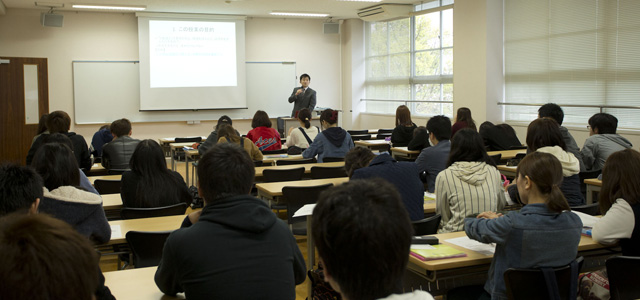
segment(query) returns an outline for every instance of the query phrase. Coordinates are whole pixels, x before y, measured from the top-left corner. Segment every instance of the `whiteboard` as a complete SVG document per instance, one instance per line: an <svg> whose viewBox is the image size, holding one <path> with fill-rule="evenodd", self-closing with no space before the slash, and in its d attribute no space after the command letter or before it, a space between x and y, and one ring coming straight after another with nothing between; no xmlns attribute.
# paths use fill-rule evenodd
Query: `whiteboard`
<svg viewBox="0 0 640 300"><path fill-rule="evenodd" d="M73 61L74 120L76 124L91 124L110 123L116 119L127 118L133 122L195 121L206 120L216 120L222 115L228 115L233 119L252 118L256 110L265 110L272 119L281 116L290 116L294 104L288 103L288 98L294 87L298 85L296 74L296 64L292 62L246 62L247 98L247 109L161 111L139 111L139 65L137 61Z"/></svg>

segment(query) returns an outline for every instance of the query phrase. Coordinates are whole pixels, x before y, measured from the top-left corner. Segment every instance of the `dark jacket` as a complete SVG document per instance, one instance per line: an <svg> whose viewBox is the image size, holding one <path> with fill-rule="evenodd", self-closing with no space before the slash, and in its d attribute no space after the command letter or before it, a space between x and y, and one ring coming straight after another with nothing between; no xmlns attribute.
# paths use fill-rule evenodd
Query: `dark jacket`
<svg viewBox="0 0 640 300"><path fill-rule="evenodd" d="M420 220L424 218L424 186L420 180L417 165L411 162L398 162L389 155L385 153L374 158L371 162L368 167L358 169L354 171L351 179L358 179L381 178L386 180L395 186L397 190L400 194L405 207L412 221Z"/></svg>
<svg viewBox="0 0 640 300"><path fill-rule="evenodd" d="M160 195L162 196L155 199L153 205L148 206L144 205L139 205L136 200L137 194L137 189L142 179L135 171L126 171L122 174L121 185L121 196L124 207L139 208L162 207L177 204L183 202L189 205L192 201L191 195L189 193L183 178L178 172L173 171L169 171L175 180L175 184L164 186ZM174 196L178 194L182 195L181 199Z"/></svg>
<svg viewBox="0 0 640 300"><path fill-rule="evenodd" d="M102 164L106 169L111 170L111 169L118 170L129 170L129 161L134 151L140 140L131 138L130 136L121 136L104 145L103 147Z"/></svg>
<svg viewBox="0 0 640 300"><path fill-rule="evenodd" d="M62 133L71 139L72 142L74 155L77 161L80 168L89 171L92 165L89 149L83 136L77 134L73 132ZM48 134L42 134L35 140L28 152L26 160L26 165L31 165L33 158L39 147L43 145Z"/></svg>
<svg viewBox="0 0 640 300"><path fill-rule="evenodd" d="M403 147L408 146L409 142L413 139L413 131L417 128L416 124L412 123L412 126L407 127L407 126L400 125L396 126L393 131L391 137L391 141L394 147Z"/></svg>
<svg viewBox="0 0 640 300"><path fill-rule="evenodd" d="M488 127L490 128L480 130L480 133L484 141L486 147L488 147L488 151L493 151L508 150L514 147L518 146L522 146L520 140L514 135L512 136L499 127L495 126Z"/></svg>
<svg viewBox="0 0 640 300"><path fill-rule="evenodd" d="M438 175L441 171L447 168L447 161L449 156L451 145L449 140L441 140L437 145L423 149L419 155L415 162L417 164L419 172L425 171L427 175L427 185L429 193L433 193L435 189L435 182Z"/></svg>
<svg viewBox="0 0 640 300"><path fill-rule="evenodd" d="M102 155L102 149L105 144L110 142L113 140L113 136L109 130L110 129L103 129L94 133L91 144L93 146L93 150L92 154L96 157L101 157Z"/></svg>
<svg viewBox="0 0 640 300"><path fill-rule="evenodd" d="M305 263L294 238L287 225L277 218L264 202L248 195L241 195L215 200L204 207L198 222L187 228L182 228L172 232L165 244L162 258L155 275L155 281L160 290L169 296L184 291L187 299L296 299L295 285L304 282L306 273Z"/></svg>
<svg viewBox="0 0 640 300"><path fill-rule="evenodd" d="M430 147L429 139L429 135L427 131L424 127L420 127L422 128L416 128L414 131L415 135L408 145L408 150L416 150L421 151L422 149Z"/></svg>
<svg viewBox="0 0 640 300"><path fill-rule="evenodd" d="M306 108L313 112L316 105L316 91L308 87L303 93L296 95L296 92L302 87L297 87L293 89L291 96L287 99L289 103L294 103L294 107L291 114L291 118L296 116L296 112L304 108Z"/></svg>

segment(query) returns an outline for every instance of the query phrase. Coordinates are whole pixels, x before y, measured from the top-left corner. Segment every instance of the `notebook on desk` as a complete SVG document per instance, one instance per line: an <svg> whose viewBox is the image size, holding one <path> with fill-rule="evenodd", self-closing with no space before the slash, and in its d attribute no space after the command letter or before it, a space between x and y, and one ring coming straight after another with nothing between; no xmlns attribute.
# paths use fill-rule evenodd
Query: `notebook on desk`
<svg viewBox="0 0 640 300"><path fill-rule="evenodd" d="M415 257L423 261L443 259L461 257L467 256L467 254L450 246L443 244L439 244L437 245L411 245L410 255Z"/></svg>

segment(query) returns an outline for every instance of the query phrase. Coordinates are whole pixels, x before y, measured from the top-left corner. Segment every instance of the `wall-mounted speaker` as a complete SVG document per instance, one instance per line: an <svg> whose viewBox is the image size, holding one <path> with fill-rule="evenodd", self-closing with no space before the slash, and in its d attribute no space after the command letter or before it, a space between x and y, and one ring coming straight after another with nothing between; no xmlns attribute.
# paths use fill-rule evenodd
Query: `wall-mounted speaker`
<svg viewBox="0 0 640 300"><path fill-rule="evenodd" d="M62 27L63 25L63 15L56 14L50 13L42 13L41 16L41 24L45 27Z"/></svg>
<svg viewBox="0 0 640 300"><path fill-rule="evenodd" d="M340 31L340 24L338 23L323 23L323 30L324 34L338 34Z"/></svg>

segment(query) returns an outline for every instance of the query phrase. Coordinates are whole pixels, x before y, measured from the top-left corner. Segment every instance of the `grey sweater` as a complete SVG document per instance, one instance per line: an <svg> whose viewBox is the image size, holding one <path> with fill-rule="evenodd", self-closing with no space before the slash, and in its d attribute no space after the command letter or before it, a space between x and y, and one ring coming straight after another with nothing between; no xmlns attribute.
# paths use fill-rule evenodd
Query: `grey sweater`
<svg viewBox="0 0 640 300"><path fill-rule="evenodd" d="M581 151L582 157L587 171L594 171L601 170L608 156L615 152L623 150L632 147L632 143L625 138L617 134L595 134L587 139Z"/></svg>

